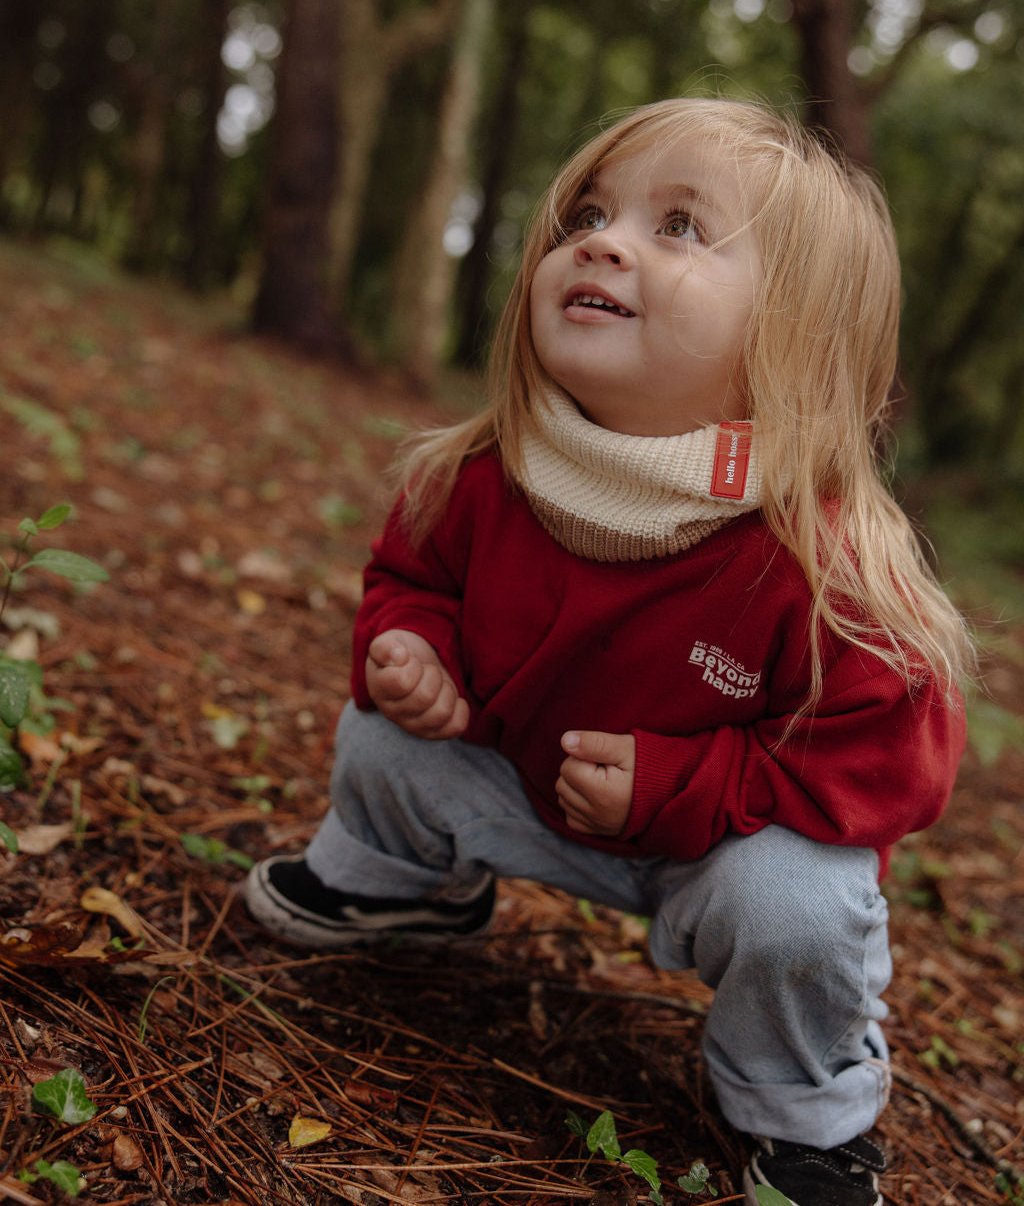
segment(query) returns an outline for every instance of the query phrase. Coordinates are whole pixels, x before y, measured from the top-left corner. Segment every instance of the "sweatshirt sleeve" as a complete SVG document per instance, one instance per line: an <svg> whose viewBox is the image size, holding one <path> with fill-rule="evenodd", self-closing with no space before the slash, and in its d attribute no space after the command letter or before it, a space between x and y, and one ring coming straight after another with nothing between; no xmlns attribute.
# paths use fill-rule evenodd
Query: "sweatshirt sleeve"
<svg viewBox="0 0 1024 1206"><path fill-rule="evenodd" d="M378 540L373 543L371 559L364 573L364 597L355 619L353 645L352 694L357 707L370 711L374 706L366 688L365 666L369 644L382 632L396 628L416 632L434 648L463 696L465 688L458 632L462 592L456 536L450 514L420 545L411 543L402 516L402 499L396 503Z"/></svg>
<svg viewBox="0 0 1024 1206"><path fill-rule="evenodd" d="M826 679L825 692L812 717L800 717L783 741L793 713L766 717L747 726L724 726L690 736L668 736L636 730L637 764L632 810L622 837L632 839L640 852L688 860L699 858L728 834L748 835L770 824L780 824L821 843L884 849L909 832L925 828L937 819L948 800L966 739L963 704L948 701L944 691L932 682L909 692L903 678L873 658L873 673L850 682L852 665L863 667L867 656L851 649Z"/></svg>

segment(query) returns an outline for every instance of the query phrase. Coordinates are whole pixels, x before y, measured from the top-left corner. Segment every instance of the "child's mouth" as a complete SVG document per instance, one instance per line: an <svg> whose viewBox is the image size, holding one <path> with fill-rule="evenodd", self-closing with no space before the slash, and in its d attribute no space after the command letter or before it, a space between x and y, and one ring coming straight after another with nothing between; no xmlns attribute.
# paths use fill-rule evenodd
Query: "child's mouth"
<svg viewBox="0 0 1024 1206"><path fill-rule="evenodd" d="M583 293L570 296L567 305L600 310L626 317L636 317L634 312L603 296Z"/></svg>

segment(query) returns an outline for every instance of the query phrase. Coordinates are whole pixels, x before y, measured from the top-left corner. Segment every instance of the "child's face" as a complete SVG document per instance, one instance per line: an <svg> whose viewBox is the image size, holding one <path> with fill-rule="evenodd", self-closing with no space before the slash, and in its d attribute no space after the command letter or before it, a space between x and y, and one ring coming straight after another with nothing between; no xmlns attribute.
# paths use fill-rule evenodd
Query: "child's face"
<svg viewBox="0 0 1024 1206"><path fill-rule="evenodd" d="M720 151L688 136L666 150L639 152L601 168L590 189L581 195L565 222L569 237L543 257L530 288L531 335L539 360L548 375L575 398L592 422L620 433L651 436L681 434L705 423L745 417L740 355L763 268L736 164Z"/></svg>

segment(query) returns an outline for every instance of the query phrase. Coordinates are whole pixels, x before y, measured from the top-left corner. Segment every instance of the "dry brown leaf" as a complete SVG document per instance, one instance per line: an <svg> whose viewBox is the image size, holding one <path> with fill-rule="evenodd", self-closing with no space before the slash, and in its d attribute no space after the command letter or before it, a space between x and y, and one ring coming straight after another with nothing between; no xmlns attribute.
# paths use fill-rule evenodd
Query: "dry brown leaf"
<svg viewBox="0 0 1024 1206"><path fill-rule="evenodd" d="M152 794L165 796L173 804L179 806L186 804L189 798L188 794L179 786L166 780L150 774L140 774L138 770L132 763L122 759L111 757L105 760L102 767L103 772L112 776L120 776L137 781L143 791Z"/></svg>
<svg viewBox="0 0 1024 1206"><path fill-rule="evenodd" d="M394 1106L398 1099L397 1094L392 1091L373 1085L361 1080L349 1079L344 1083L343 1088L344 1095L354 1103L377 1109L383 1106Z"/></svg>
<svg viewBox="0 0 1024 1206"><path fill-rule="evenodd" d="M414 1169L408 1170L397 1167L393 1172L379 1167L380 1155L363 1157L354 1155L352 1163L372 1165L365 1170L366 1174L374 1184L388 1193L397 1196L397 1200L405 1202L433 1202L444 1196L439 1179L433 1173ZM425 1160L431 1159L430 1154L425 1152L420 1155Z"/></svg>
<svg viewBox="0 0 1024 1206"><path fill-rule="evenodd" d="M258 1050L252 1050L241 1054L238 1058L248 1064L268 1080L277 1081L284 1078L285 1072L281 1065L264 1053Z"/></svg>
<svg viewBox="0 0 1024 1206"><path fill-rule="evenodd" d="M83 893L80 901L81 907L90 912L98 912L111 917L120 924L131 937L140 938L144 936L144 928L140 917L118 895L106 889L92 886Z"/></svg>
<svg viewBox="0 0 1024 1206"><path fill-rule="evenodd" d="M91 960L96 959L102 961L107 954L112 937L110 926L104 921L100 921L89 929L81 944L68 954L70 958Z"/></svg>
<svg viewBox="0 0 1024 1206"><path fill-rule="evenodd" d="M20 630L11 637L4 651L7 658L19 661L38 661L40 652L39 634L32 628L27 627Z"/></svg>
<svg viewBox="0 0 1024 1206"><path fill-rule="evenodd" d="M19 733L19 744L21 749L29 758L33 764L52 764L64 756L60 745L50 737L36 734L26 730Z"/></svg>
<svg viewBox="0 0 1024 1206"><path fill-rule="evenodd" d="M53 925L32 927L13 927L0 935L0 959L29 963L58 961L79 945L83 937L84 926L78 923L61 922Z"/></svg>
<svg viewBox="0 0 1024 1206"><path fill-rule="evenodd" d="M129 1135L123 1132L115 1137L113 1142L112 1161L114 1167L123 1172L133 1171L141 1167L144 1162L144 1154L138 1143Z"/></svg>
<svg viewBox="0 0 1024 1206"><path fill-rule="evenodd" d="M32 855L41 855L49 853L74 833L74 825L71 821L58 824L39 824L30 826L25 829L16 831L20 853Z"/></svg>
<svg viewBox="0 0 1024 1206"><path fill-rule="evenodd" d="M64 921L54 924L30 927L18 926L0 934L0 962L28 965L68 966L100 963L108 965L140 960L140 952L136 950L116 950L110 946L110 930L105 924L93 927L86 936L83 922Z"/></svg>
<svg viewBox="0 0 1024 1206"><path fill-rule="evenodd" d="M252 577L278 583L288 583L292 577L292 568L278 555L260 550L253 550L244 554L239 560L236 567L239 574L244 577Z"/></svg>

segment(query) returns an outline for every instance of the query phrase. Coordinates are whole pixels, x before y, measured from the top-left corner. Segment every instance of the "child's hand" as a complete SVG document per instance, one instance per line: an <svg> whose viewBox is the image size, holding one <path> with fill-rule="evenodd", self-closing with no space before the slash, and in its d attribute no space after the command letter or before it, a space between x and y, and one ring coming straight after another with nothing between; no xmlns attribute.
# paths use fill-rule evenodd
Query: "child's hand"
<svg viewBox="0 0 1024 1206"><path fill-rule="evenodd" d="M395 628L378 635L369 646L366 668L367 690L379 711L410 734L429 739L445 739L458 736L467 728L470 706L459 695L455 684L432 646L418 634Z"/></svg>
<svg viewBox="0 0 1024 1206"><path fill-rule="evenodd" d="M562 748L569 755L561 765L556 791L570 828L581 832L604 836L615 836L623 830L631 807L635 767L635 738L628 734L619 735L598 732L576 731L562 735Z"/></svg>

